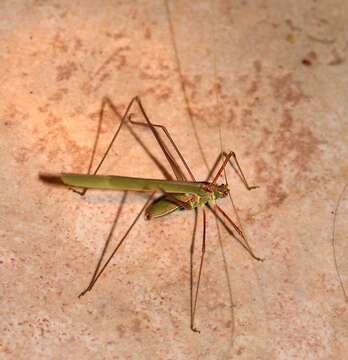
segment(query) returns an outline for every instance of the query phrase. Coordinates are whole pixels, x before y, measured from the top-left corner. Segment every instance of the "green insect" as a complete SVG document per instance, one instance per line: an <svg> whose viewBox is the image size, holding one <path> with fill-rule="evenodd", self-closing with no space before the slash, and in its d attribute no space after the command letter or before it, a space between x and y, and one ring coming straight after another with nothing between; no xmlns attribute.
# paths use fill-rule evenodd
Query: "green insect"
<svg viewBox="0 0 348 360"><path fill-rule="evenodd" d="M254 259L262 260L254 254L242 232L227 214L217 205L217 201L229 195L228 184L216 184L229 163L247 189L252 190L258 186L249 186L239 164L234 152L220 153L206 181L196 181L190 169L168 131L164 126L152 123L146 113L140 99L136 97L131 100L111 141L106 151L93 174L83 174L63 173L54 177L65 185L85 189L81 191L73 190L83 195L89 189L103 189L125 191L149 192L150 196L105 263L101 268L102 259L105 253L105 248L92 278L88 286L80 295L81 296L92 289L94 285L122 244L140 217L144 213L147 220L167 215L177 210L195 210L195 218L194 233L192 238L191 251L191 313L190 326L192 331L199 332L195 325L195 316L198 296L204 260L206 241L206 209L209 209L230 234L235 237ZM101 166L114 143L122 127L126 126L130 129L132 134L136 137L132 125L145 126L151 130L158 144L161 148L176 178L172 179L169 174L160 164L156 163L168 179L153 179L121 176L101 175L97 174ZM194 292L193 281L192 259L194 251L195 231L197 225L198 209L203 210L203 234L200 264L196 286ZM189 180L160 134L159 130L162 131L175 150L176 154L189 174ZM133 122L130 110L135 102L138 106L146 122ZM117 113L112 103L108 98L103 102L109 104L113 111ZM41 175L44 180L51 181L53 176L47 175ZM161 194L159 198L153 199L156 192ZM234 231L238 233L242 240L236 237Z"/></svg>
<svg viewBox="0 0 348 360"><path fill-rule="evenodd" d="M92 175L83 175L79 174L63 173L61 179L65 185L90 189L101 189L130 191L153 192L163 192L165 195L152 203L145 209L145 215L147 219L157 218L168 214L178 209L193 209L204 206L209 203L213 203L220 198L226 197L229 191L227 184L217 185L213 182L211 183L205 182L171 181L159 179L151 179L130 177L118 176Z"/></svg>

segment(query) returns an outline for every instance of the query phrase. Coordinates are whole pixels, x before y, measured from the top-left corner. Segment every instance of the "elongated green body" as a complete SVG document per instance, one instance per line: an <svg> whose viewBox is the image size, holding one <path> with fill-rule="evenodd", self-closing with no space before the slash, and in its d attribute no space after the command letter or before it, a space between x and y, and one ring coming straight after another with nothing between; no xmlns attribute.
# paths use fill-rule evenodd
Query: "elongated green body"
<svg viewBox="0 0 348 360"><path fill-rule="evenodd" d="M203 196L205 192L201 187L206 183L200 182L172 181L161 179L151 179L131 177L107 175L89 175L66 173L62 173L61 178L63 182L67 185L85 188L119 190L139 191L143 192L147 191L152 193L154 191L172 193L194 193L198 195Z"/></svg>
<svg viewBox="0 0 348 360"><path fill-rule="evenodd" d="M111 190L150 192L161 192L166 194L152 203L147 209L145 214L148 219L166 215L178 209L192 209L203 206L208 202L212 202L219 198L225 197L229 191L226 185L217 185L212 183L202 182L196 182L155 179L150 179L131 177L107 175L89 175L66 173L61 173L61 179L66 185L84 188Z"/></svg>

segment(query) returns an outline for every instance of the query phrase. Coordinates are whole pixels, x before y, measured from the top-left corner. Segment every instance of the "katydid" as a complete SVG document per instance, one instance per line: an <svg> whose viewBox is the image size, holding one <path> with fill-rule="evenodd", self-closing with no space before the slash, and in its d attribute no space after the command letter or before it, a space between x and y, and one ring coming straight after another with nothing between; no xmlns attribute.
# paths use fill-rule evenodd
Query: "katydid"
<svg viewBox="0 0 348 360"><path fill-rule="evenodd" d="M153 192L163 192L165 195L145 209L145 214L147 219L155 218L166 215L178 209L192 209L204 206L205 204L214 202L218 199L227 196L229 190L225 184L217 185L213 183L201 182L177 181L173 181L158 179L152 179L118 176L96 175L86 175L66 173L62 173L61 178L64 184L71 186L92 189L104 189L130 191Z"/></svg>
<svg viewBox="0 0 348 360"><path fill-rule="evenodd" d="M105 253L105 248L89 285L80 295L81 296L90 291L136 223L144 212L147 220L167 215L177 210L195 210L195 222L191 247L191 311L190 328L195 332L199 332L195 326L195 314L204 260L206 236L206 208L208 208L229 233L236 238L254 259L262 260L254 254L242 232L223 210L215 203L229 194L228 184L216 184L228 163L249 191L257 186L249 186L234 152L227 153L223 152L218 156L212 169L206 181L196 181L184 158L167 130L164 126L152 123L146 113L139 97L135 97L130 102L106 151L94 172L90 174L95 151L94 147L91 163L87 174L60 173L57 177L64 185L81 188L81 192L74 190L82 195L89 189L104 189L126 191L150 192L150 196L145 204L123 236L110 256L101 268L101 263ZM162 168L155 159L153 159L168 179L155 179L97 174L100 168L116 139L123 125L128 127L132 134L138 139L133 129L133 125L145 126L149 128L163 152L177 179L172 179L167 171ZM201 254L198 276L194 293L192 261L197 224L198 208L203 210L203 236ZM185 168L189 175L189 181L157 129L161 129ZM130 109L135 102L138 106L146 122L139 122L133 121ZM117 112L112 102L107 97L103 103L102 110L107 103L117 115ZM161 193L160 197L154 200L154 193ZM238 233L242 240L235 236L234 231ZM47 180L47 176L42 177Z"/></svg>

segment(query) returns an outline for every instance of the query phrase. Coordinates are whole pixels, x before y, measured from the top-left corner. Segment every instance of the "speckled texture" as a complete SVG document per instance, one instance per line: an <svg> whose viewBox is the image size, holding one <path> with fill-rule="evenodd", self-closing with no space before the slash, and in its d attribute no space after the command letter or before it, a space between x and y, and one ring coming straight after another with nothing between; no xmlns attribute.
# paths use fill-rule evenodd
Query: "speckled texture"
<svg viewBox="0 0 348 360"><path fill-rule="evenodd" d="M1 359L171 359L345 359L348 351L348 307L339 284L332 255L333 210L344 185L348 180L348 112L347 25L348 3L344 1L317 2L241 1L168 1L83 1L2 1L0 16L0 136L1 172L0 215ZM189 114L193 119L210 165L219 151L219 123L225 148L235 150L251 183L259 185L260 189L249 194L231 174L231 188L244 229L257 254L267 259L262 263L254 262L242 248L223 233L222 240L230 281L233 305L232 309L221 252L213 219L208 222L207 259L196 319L202 334L192 333L189 328L189 252L193 215L180 213L150 223L142 219L94 290L80 300L77 296L89 281L122 197L112 192L90 192L84 199L66 189L42 183L38 178L39 171L86 171L96 130L103 97L109 96L121 113L134 95L139 95L153 121L167 126L199 179L207 173L196 141ZM125 135L104 170L109 173L150 176L158 173L136 145ZM344 284L348 287L347 248L348 193L344 193L336 218L337 260ZM132 195L128 200L118 231L123 231L145 199L140 195ZM105 145L115 126L115 118L107 109L101 142Z"/></svg>

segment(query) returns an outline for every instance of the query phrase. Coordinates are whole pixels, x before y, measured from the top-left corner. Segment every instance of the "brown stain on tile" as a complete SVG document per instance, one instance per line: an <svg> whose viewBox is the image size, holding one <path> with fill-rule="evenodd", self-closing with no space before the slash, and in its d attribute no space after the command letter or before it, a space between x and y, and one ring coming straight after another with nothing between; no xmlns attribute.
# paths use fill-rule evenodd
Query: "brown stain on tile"
<svg viewBox="0 0 348 360"><path fill-rule="evenodd" d="M65 95L67 95L69 91L68 88L61 88L57 90L56 90L54 94L51 95L51 96L47 99L56 103L58 103L63 99Z"/></svg>
<svg viewBox="0 0 348 360"><path fill-rule="evenodd" d="M131 49L128 45L117 45L115 49L111 53L97 68L97 69L88 76L88 80L84 82L81 86L82 91L85 95L89 95L97 91L103 86L104 86L107 81L112 79L114 77L112 75L113 71L120 71L128 66L128 62L127 58L129 53ZM124 39L124 35L122 33L118 33L114 35L116 40L120 39Z"/></svg>
<svg viewBox="0 0 348 360"><path fill-rule="evenodd" d="M250 87L247 92L247 96L251 96L257 92L258 90L258 84L259 84L257 80L253 80L250 86Z"/></svg>
<svg viewBox="0 0 348 360"><path fill-rule="evenodd" d="M264 205L265 210L274 207L279 207L286 200L290 193L296 193L296 185L300 180L304 180L310 177L311 162L318 155L320 142L308 124L312 122L303 118L295 111L305 104L310 98L303 92L301 81L295 79L293 73L285 73L264 75L262 61L256 60L253 64L253 72L237 76L240 87L245 94L238 99L223 92L223 79L219 79L219 86L209 88L207 92L211 94L219 90L218 96L222 105L219 109L212 101L206 106L202 100L205 96L202 92L202 78L198 76L184 79L191 106L191 112L197 124L202 123L209 127L216 128L220 120L221 125L227 124L226 128L245 137L247 148L246 155L254 157L255 177L253 182L265 189L267 200ZM259 120L256 116L265 97L260 88L270 88L274 102L274 110L271 117L265 120ZM315 54L310 54L311 58L315 58ZM240 159L244 154L239 154Z"/></svg>
<svg viewBox="0 0 348 360"><path fill-rule="evenodd" d="M142 93L141 91L141 97L145 97L146 96L151 95L157 99L159 101L167 101L173 93L173 91L171 87L167 86L149 86L151 87L147 87Z"/></svg>
<svg viewBox="0 0 348 360"><path fill-rule="evenodd" d="M311 66L312 64L313 63L309 60L305 58L302 60L302 64L306 66Z"/></svg>
<svg viewBox="0 0 348 360"><path fill-rule="evenodd" d="M331 50L332 60L329 61L328 65L333 66L335 66L343 64L346 60L345 56L341 54L335 48Z"/></svg>
<svg viewBox="0 0 348 360"><path fill-rule="evenodd" d="M60 124L62 119L56 116L50 112L49 112L45 118L45 120L44 121L47 127L53 129L53 127Z"/></svg>
<svg viewBox="0 0 348 360"><path fill-rule="evenodd" d="M132 321L131 329L133 332L134 333L139 333L141 330L141 323L140 319L137 318Z"/></svg>
<svg viewBox="0 0 348 360"><path fill-rule="evenodd" d="M74 62L70 61L66 63L67 64L57 66L57 70L56 81L60 82L61 81L65 80L69 80L73 74L77 71L77 66Z"/></svg>
<svg viewBox="0 0 348 360"><path fill-rule="evenodd" d="M73 45L74 52L80 51L83 47L83 42L79 37L75 37L74 42L74 47Z"/></svg>
<svg viewBox="0 0 348 360"><path fill-rule="evenodd" d="M247 142L249 146L247 152L249 154L255 154L255 169L256 177L254 182L261 185L265 189L267 200L264 205L265 210L275 206L279 207L296 188L297 181L305 179L311 166L312 159L317 155L320 142L306 124L311 122L299 118L299 115L294 115L296 109L310 99L303 91L301 82L295 78L293 73L265 74L260 60L254 60L252 73L236 75L238 81L246 96L241 96L240 100L223 92L224 78L217 79L217 85L203 86L203 78L198 75L182 77L183 84L187 93L189 101L189 113L197 124L203 124L209 128L216 128L220 123L223 127L225 122L233 131L253 140ZM259 90L266 86L272 90L275 105L272 118L265 121L257 119L255 115L264 100L264 94ZM212 100L215 96L220 99L219 106ZM310 51L309 56L314 59L316 55ZM288 169L292 170L293 174L288 174ZM266 124L260 129L261 123Z"/></svg>
<svg viewBox="0 0 348 360"><path fill-rule="evenodd" d="M318 59L317 53L314 51L310 51L302 60L302 64L306 66L310 66L314 64Z"/></svg>
<svg viewBox="0 0 348 360"><path fill-rule="evenodd" d="M25 121L29 120L29 114L22 111L18 105L13 103L8 103L6 106L4 113L3 118L8 125L11 124L15 125L15 119L18 119L18 121Z"/></svg>
<svg viewBox="0 0 348 360"><path fill-rule="evenodd" d="M126 327L123 325L121 324L117 326L117 331L120 338L123 338L126 333Z"/></svg>
<svg viewBox="0 0 348 360"><path fill-rule="evenodd" d="M218 78L208 86L203 86L204 78L200 75L197 74L191 77L182 76L181 80L187 94L188 100L187 109L189 114L197 124L202 123L209 128L215 128L218 126L222 119L230 118L226 115L226 108L222 91L222 79ZM217 98L222 99L221 103L214 100Z"/></svg>
<svg viewBox="0 0 348 360"><path fill-rule="evenodd" d="M148 62L141 66L140 69L140 78L145 80L164 81L168 80L170 73L170 68L167 62L164 58L160 57L154 61Z"/></svg>
<svg viewBox="0 0 348 360"><path fill-rule="evenodd" d="M68 52L68 47L62 37L62 32L60 31L58 32L57 32L52 41L51 44L53 48L54 49L59 52L66 53Z"/></svg>
<svg viewBox="0 0 348 360"><path fill-rule="evenodd" d="M145 27L144 36L145 39L150 40L151 40L152 35L151 30L149 27Z"/></svg>
<svg viewBox="0 0 348 360"><path fill-rule="evenodd" d="M301 101L308 100L308 97L304 93L302 89L301 85L299 81L294 79L293 73L287 73L282 75L276 76L270 76L269 78L274 94L275 99L279 102L284 106L294 106L298 105Z"/></svg>
<svg viewBox="0 0 348 360"><path fill-rule="evenodd" d="M126 57L125 53L129 52L130 48L129 46L121 46L112 51L112 52L104 61L101 65L95 72L94 76L98 75L107 68L110 64L114 63L114 66L116 63L116 69L121 69L125 64L126 66Z"/></svg>
<svg viewBox="0 0 348 360"><path fill-rule="evenodd" d="M278 207L285 201L290 192L296 192L296 187L295 182L305 179L310 168L312 159L317 155L320 142L313 133L312 129L307 126L305 119L295 118L293 114L295 108L302 103L306 102L308 98L304 93L299 82L294 80L291 74L276 76L271 76L270 83L273 89L275 99L280 103L281 109L281 117L274 120L273 123L263 127L262 132L262 136L256 148L258 153L258 159L255 163L256 173L256 181L266 183L266 190L268 201L267 208L274 206ZM268 151L273 163L269 163L264 157L260 151ZM288 173L287 169L291 169L291 173ZM274 114L277 118L278 111ZM272 176L268 175L272 172Z"/></svg>
<svg viewBox="0 0 348 360"><path fill-rule="evenodd" d="M258 89L260 85L261 82L260 75L262 71L262 64L260 60L255 60L253 63L254 73L254 77L255 77L252 81L251 79L251 84L246 92L247 96L250 97L257 93L259 89Z"/></svg>
<svg viewBox="0 0 348 360"><path fill-rule="evenodd" d="M15 153L13 153L13 157L17 163L22 164L26 163L28 161L30 156L30 152L28 148L24 147L20 147L18 148L17 148Z"/></svg>
<svg viewBox="0 0 348 360"><path fill-rule="evenodd" d="M48 111L45 121L47 127L47 131L41 131L39 136L33 136L34 142L29 146L23 146L17 149L12 155L16 162L22 164L29 161L32 158L44 154L48 162L53 163L58 162L60 158L63 164L65 158L68 153L72 159L72 163L78 167L82 158L88 158L88 154L90 154L90 149L85 146L80 146L73 140L65 127L61 123L61 119Z"/></svg>
<svg viewBox="0 0 348 360"><path fill-rule="evenodd" d="M143 61L136 67L139 72L139 78L143 80L144 88L139 94L141 97L148 96L152 96L159 101L167 101L171 97L173 93L173 89L170 80L173 71L172 64L165 55L160 53L155 59L151 59L151 61ZM144 53L144 58L148 58L147 57Z"/></svg>
<svg viewBox="0 0 348 360"><path fill-rule="evenodd" d="M109 31L106 31L105 34L107 37L112 39L116 41L121 40L119 39L124 39L125 37L124 33L121 31L117 31L113 32Z"/></svg>

